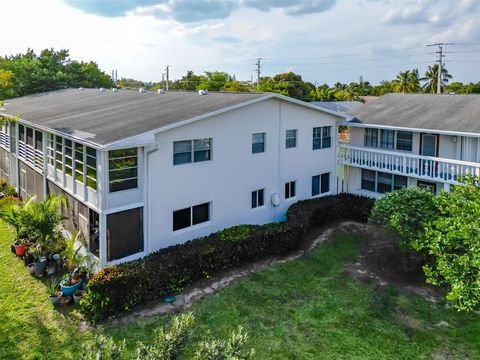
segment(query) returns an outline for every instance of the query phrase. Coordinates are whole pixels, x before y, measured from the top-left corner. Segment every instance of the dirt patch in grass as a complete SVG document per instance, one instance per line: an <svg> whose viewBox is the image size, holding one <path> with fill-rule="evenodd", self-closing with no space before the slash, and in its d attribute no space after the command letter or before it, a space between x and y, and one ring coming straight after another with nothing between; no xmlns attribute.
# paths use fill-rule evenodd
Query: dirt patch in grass
<svg viewBox="0 0 480 360"><path fill-rule="evenodd" d="M365 240L360 247L359 255L355 262L347 264L346 269L347 273L361 281L384 289L391 286L400 289L413 292L421 296L431 302L438 302L442 299L444 292L442 288L429 285L425 281L425 277L422 268L422 260L415 254L400 247L399 239L376 226L368 225L363 228L360 234Z"/></svg>

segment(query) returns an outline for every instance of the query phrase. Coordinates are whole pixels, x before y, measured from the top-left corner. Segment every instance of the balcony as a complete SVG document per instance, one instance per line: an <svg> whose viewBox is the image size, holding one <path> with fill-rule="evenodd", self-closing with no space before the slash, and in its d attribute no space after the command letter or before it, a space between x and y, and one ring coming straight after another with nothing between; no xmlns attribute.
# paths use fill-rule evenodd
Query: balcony
<svg viewBox="0 0 480 360"><path fill-rule="evenodd" d="M480 163L475 163L457 160L416 155L377 149L365 148L339 144L338 147L337 160L339 164L402 175L429 181L435 181L452 184L457 184L459 177L468 174L480 175Z"/></svg>

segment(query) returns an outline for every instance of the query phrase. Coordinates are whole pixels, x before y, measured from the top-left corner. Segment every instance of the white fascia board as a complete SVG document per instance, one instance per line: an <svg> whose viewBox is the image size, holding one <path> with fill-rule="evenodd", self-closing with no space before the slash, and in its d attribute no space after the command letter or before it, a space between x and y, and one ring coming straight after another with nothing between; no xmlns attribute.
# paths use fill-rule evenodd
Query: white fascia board
<svg viewBox="0 0 480 360"><path fill-rule="evenodd" d="M138 139L142 137L148 137L146 138L154 137L155 134L166 131L214 116L238 109L260 102L270 99L277 99L296 104L317 111L333 115L342 119L346 119L345 116L336 112L313 105L300 100L295 99L275 93L268 93L267 95L242 103L211 112L166 126L127 138L107 144L103 145L103 148L120 148L125 146L122 144L130 144L133 146L147 146L153 144L150 142L146 144Z"/></svg>
<svg viewBox="0 0 480 360"><path fill-rule="evenodd" d="M416 132L428 133L432 133L444 135L460 136L475 137L480 137L480 133L461 132L441 130L431 129L417 128L394 126L380 125L374 124L362 123L343 121L338 123L339 126L348 126L362 128L373 128L394 130L398 130Z"/></svg>

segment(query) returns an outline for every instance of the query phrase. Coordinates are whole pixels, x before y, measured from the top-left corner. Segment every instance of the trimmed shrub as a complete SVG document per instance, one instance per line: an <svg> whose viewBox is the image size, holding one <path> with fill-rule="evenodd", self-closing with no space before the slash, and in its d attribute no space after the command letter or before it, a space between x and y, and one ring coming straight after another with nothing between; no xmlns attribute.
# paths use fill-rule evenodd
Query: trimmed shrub
<svg viewBox="0 0 480 360"><path fill-rule="evenodd" d="M209 274L228 269L270 257L285 255L299 248L307 233L313 229L338 219L349 219L366 223L374 203L372 199L349 194L334 195L310 200L302 201L292 205L287 212L287 220L283 222L252 227L244 225L233 227L234 230L225 230L178 245L162 249L141 259L106 268L94 275L89 283L89 291L82 299L80 309L87 319L94 322L130 309L134 306L148 301L160 298L170 293L180 291L186 286ZM236 234L240 235L238 239L232 238Z"/></svg>

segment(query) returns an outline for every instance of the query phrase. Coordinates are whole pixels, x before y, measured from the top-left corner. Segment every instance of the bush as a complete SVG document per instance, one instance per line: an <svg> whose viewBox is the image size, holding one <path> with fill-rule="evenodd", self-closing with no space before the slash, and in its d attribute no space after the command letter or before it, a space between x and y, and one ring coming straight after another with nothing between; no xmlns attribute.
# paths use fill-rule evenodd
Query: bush
<svg viewBox="0 0 480 360"><path fill-rule="evenodd" d="M237 331L232 333L228 339L217 339L201 342L195 354L194 360L245 360L252 359L255 353L254 349L247 349L247 344L249 339L248 334L244 331L242 327L239 327Z"/></svg>
<svg viewBox="0 0 480 360"><path fill-rule="evenodd" d="M218 236L221 240L228 241L237 241L244 240L248 238L261 228L260 226L256 225L251 225L241 224L243 225L232 226L234 227L227 228L219 232L218 231Z"/></svg>
<svg viewBox="0 0 480 360"><path fill-rule="evenodd" d="M192 331L194 316L190 313L189 313L174 317L170 326L171 327L162 327L155 330L154 339L152 345L147 346L140 342L137 347L137 359L148 360L155 360L159 359L166 360L172 360L177 358Z"/></svg>
<svg viewBox="0 0 480 360"><path fill-rule="evenodd" d="M279 223L245 228L245 224L233 230L225 230L178 245L162 249L142 259L106 268L94 275L89 282L89 291L83 298L80 309L88 320L94 322L130 309L134 306L147 301L160 298L172 292L179 291L188 285L208 274L224 270L270 257L284 255L298 249L309 231L337 219L348 219L366 222L373 205L373 199L347 194L335 195L298 202L289 208L286 221ZM240 233L240 239L233 239L234 233ZM247 231L251 234L245 237Z"/></svg>
<svg viewBox="0 0 480 360"><path fill-rule="evenodd" d="M18 197L18 194L14 186L9 185L7 179L4 178L0 178L0 192L3 193L3 196L8 197Z"/></svg>

